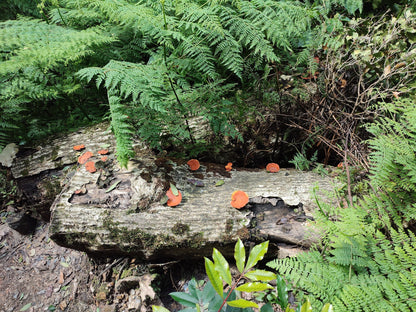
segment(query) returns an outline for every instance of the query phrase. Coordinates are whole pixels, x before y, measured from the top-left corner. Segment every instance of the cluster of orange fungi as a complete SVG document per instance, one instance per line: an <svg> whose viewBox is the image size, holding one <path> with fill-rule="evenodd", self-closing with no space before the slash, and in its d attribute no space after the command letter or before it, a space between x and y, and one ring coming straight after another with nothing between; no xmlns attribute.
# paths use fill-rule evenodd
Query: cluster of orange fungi
<svg viewBox="0 0 416 312"><path fill-rule="evenodd" d="M72 146L74 147L72 148L76 151L79 151L85 148L85 145L83 144L81 145Z"/></svg>
<svg viewBox="0 0 416 312"><path fill-rule="evenodd" d="M85 163L86 170L90 172L91 173L97 172L96 171L95 165L94 161L89 161Z"/></svg>
<svg viewBox="0 0 416 312"><path fill-rule="evenodd" d="M97 170L95 166L95 162L93 161L88 161L93 155L92 151L87 151L78 157L78 163L81 164L85 164L86 170L92 173L96 172ZM83 144L79 145L73 146L74 151L80 151L86 148L85 147L85 146L86 145ZM100 155L106 155L109 153L108 149L103 149L96 152ZM102 156L100 160L104 162L109 158L106 156Z"/></svg>
<svg viewBox="0 0 416 312"><path fill-rule="evenodd" d="M108 149L101 149L103 150L99 150L97 153L100 155L104 155L108 154L109 150L108 152Z"/></svg>
<svg viewBox="0 0 416 312"><path fill-rule="evenodd" d="M85 164L89 158L91 158L93 155L93 153L89 151L86 152L82 154L82 155L78 157L78 163L83 164Z"/></svg>
<svg viewBox="0 0 416 312"><path fill-rule="evenodd" d="M238 190L232 193L231 198L231 206L237 209L240 209L247 205L249 198L247 194L244 191ZM174 195L172 190L170 187L166 194L168 198L167 205L173 207L179 205L182 199L182 195L178 190L178 195ZM197 171L200 167L200 162L196 159L190 159L187 163L191 171ZM266 167L266 171L272 173L277 173L280 169L279 165L275 163L269 163ZM230 161L225 167L225 171L232 171L232 164Z"/></svg>
<svg viewBox="0 0 416 312"><path fill-rule="evenodd" d="M166 196L168 197L167 204L168 206L173 207L179 205L182 199L182 195L180 191L178 190L177 189L178 195L175 195L172 190L172 188L168 188L170 189L166 192Z"/></svg>

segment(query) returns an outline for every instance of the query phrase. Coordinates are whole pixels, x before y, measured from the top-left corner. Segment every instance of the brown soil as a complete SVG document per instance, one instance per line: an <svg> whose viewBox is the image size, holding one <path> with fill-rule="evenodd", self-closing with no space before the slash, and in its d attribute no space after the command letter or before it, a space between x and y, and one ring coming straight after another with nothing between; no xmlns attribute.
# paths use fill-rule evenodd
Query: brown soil
<svg viewBox="0 0 416 312"><path fill-rule="evenodd" d="M41 223L32 235L22 235L10 228L5 224L0 224L0 312L25 311L31 312L44 311L104 312L117 311L151 311L151 304L163 305L156 295L152 301L152 289L149 283L140 283L141 293L138 286L117 291L116 282L127 276L135 276L139 278L146 276L150 276L148 267L136 263L134 259L127 258L111 259L91 259L85 253L61 247L54 243L48 236L49 223Z"/></svg>

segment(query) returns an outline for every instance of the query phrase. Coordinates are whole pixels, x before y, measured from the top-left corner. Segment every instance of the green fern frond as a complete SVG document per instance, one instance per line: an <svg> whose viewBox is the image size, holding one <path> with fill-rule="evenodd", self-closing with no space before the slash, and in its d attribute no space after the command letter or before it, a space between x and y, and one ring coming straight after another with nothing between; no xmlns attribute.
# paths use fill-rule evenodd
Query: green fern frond
<svg viewBox="0 0 416 312"><path fill-rule="evenodd" d="M117 152L117 158L120 163L120 165L126 167L129 160L133 155L132 143L133 129L128 122L128 116L126 115L126 111L125 106L121 104L119 97L109 92L108 101L109 101L111 118L111 128L114 134L116 139Z"/></svg>
<svg viewBox="0 0 416 312"><path fill-rule="evenodd" d="M0 68L0 75L3 75L16 72L30 66L36 66L41 68L46 71L56 66L60 63L67 64L93 53L90 47L97 45L109 44L115 39L103 34L100 34L98 29L91 29L80 31L73 30L53 25L47 24L43 21L39 20L22 19L22 20L9 21L0 23L0 45L5 49L12 49L13 53L3 62ZM30 49L24 48L29 45Z"/></svg>
<svg viewBox="0 0 416 312"><path fill-rule="evenodd" d="M223 24L238 41L245 47L253 51L253 54L257 54L262 57L266 59L270 62L276 61L278 63L279 59L275 53L273 47L264 34L258 31L258 29L247 20L240 17L235 11L228 7L224 7L220 14L221 21Z"/></svg>

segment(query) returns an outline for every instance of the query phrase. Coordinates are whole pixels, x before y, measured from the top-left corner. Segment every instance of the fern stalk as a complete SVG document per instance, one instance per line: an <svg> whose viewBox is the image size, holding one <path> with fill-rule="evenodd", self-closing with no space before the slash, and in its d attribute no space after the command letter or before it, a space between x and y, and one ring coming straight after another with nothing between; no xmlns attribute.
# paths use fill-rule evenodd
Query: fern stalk
<svg viewBox="0 0 416 312"><path fill-rule="evenodd" d="M167 57L166 45L164 41L163 46L163 55L165 66L167 71L166 74L168 78L170 86L175 96L177 102L180 107L182 108L183 112L183 116L186 124L186 128L189 134L190 139L192 144L195 144L195 141L193 137L192 132L190 128L187 114L185 112L184 106L180 100L173 83L172 79L169 74L168 70ZM161 0L161 4L164 23L164 29L166 30L168 29L165 11L165 0Z"/></svg>

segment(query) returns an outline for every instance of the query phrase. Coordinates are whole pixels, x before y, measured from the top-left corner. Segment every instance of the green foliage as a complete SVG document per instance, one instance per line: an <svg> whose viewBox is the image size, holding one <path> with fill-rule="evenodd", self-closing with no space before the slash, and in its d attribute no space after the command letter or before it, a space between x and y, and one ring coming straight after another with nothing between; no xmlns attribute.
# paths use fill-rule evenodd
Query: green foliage
<svg viewBox="0 0 416 312"><path fill-rule="evenodd" d="M351 15L361 9L361 1L339 1L308 3L289 1L231 1L167 0L159 2L149 1L72 0L56 1L42 0L31 4L18 0L6 0L13 10L7 17L14 18L20 13L45 20L22 18L3 22L0 26L0 57L3 62L0 71L0 78L4 88L0 96L1 101L0 140L5 143L14 140L25 141L55 133L58 129L73 127L77 122L101 117L100 110L106 109L117 139L119 160L124 165L132 153L131 140L136 134L152 147L168 149L173 146L183 146L187 156L195 156L223 140L224 136L242 140L240 123L244 122L248 106L234 97L235 91L252 87L260 77L265 77L277 64L288 61L288 70L306 67L313 69L317 66L312 57L318 37L329 41L335 28L320 25L335 24L339 17L330 17L336 10ZM87 82L94 79L99 87L97 94L79 82L78 77ZM192 127L192 123L207 125L204 129ZM108 105L99 106L105 98ZM15 128L28 130L16 133ZM105 89L107 96L100 95Z"/></svg>
<svg viewBox="0 0 416 312"><path fill-rule="evenodd" d="M311 158L309 160L304 154L299 152L294 156L293 160L289 161L291 163L295 166L296 169L301 170L309 170L313 164L315 164L317 160L317 151L315 151L315 152Z"/></svg>
<svg viewBox="0 0 416 312"><path fill-rule="evenodd" d="M96 103L90 108L83 108L79 103L81 98L85 98L85 91L82 86L74 77L75 72L79 69L83 60L93 53L92 47L96 48L114 41L111 37L103 33L98 29L90 29L79 31L49 24L38 19L20 18L22 19L0 22L0 59L2 63L0 70L0 81L2 85L0 92L0 143L7 143L13 141L24 141L40 138L74 126L82 121L91 122L99 108Z"/></svg>
<svg viewBox="0 0 416 312"><path fill-rule="evenodd" d="M246 254L244 246L240 239L236 242L234 256L240 274L233 279L228 262L218 250L214 248L212 256L213 261L205 257L205 264L206 272L209 278L209 282L204 285L204 281L191 280L188 286L188 292L175 292L170 294L173 299L188 308L180 311L225 311L232 312L238 311L247 312L254 311L250 308L258 308L257 303L250 301L241 298L240 292L261 292L273 288L267 283L275 278L275 274L268 271L256 269L251 269L261 260L262 260L268 249L268 241L262 243L253 247L246 262ZM167 312L162 307L153 306L153 312ZM266 306L261 309L262 312L266 312L270 311L270 306ZM229 285L229 290L224 293L224 286ZM243 279L249 281L243 284L238 283Z"/></svg>
<svg viewBox="0 0 416 312"><path fill-rule="evenodd" d="M191 146L190 155L199 154L201 147L222 136L241 137L235 126L237 113L245 110L235 105L230 96L241 84L257 78L253 71L268 71L270 64L280 62L281 58L295 51L303 52L302 60L311 60L309 45L318 37L319 29L314 30L312 26L320 21L320 7L310 6L294 1L214 1L206 3L192 0L154 2L146 1L135 3L120 0L116 5L111 1L76 1L66 0L60 14L56 10L51 12L57 22L63 18L68 25L85 25L85 16L80 14L81 7L91 19L91 23L100 23L106 27L111 24L123 48L119 50L126 56L110 62L99 70L96 66L79 71L79 76L89 81L93 78L109 92L119 97L120 112L124 105L124 114L130 116L129 120L122 120L126 127L133 127L134 133L154 147L181 146ZM202 139L190 126L191 121L199 118L208 123L210 130ZM136 44L137 53L125 54L125 46L133 40ZM346 4L348 13L360 9L358 1ZM125 160L128 154L124 148L119 148L119 156ZM334 6L342 4L334 1ZM126 135L120 132L116 135Z"/></svg>
<svg viewBox="0 0 416 312"><path fill-rule="evenodd" d="M382 105L390 117L381 117L367 128L375 136L368 141L373 150L370 156L372 164L370 183L376 192L367 195L356 205L346 209L320 203L316 216L319 227L323 229L324 233L321 245L313 251L296 257L272 261L268 265L290 280L299 292L307 291L311 296L311 303L319 307L325 302L332 302L336 311L412 311L416 309L416 282L414 268L416 264L416 251L414 195L416 166L415 126L416 110L413 99L401 99L392 104Z"/></svg>

